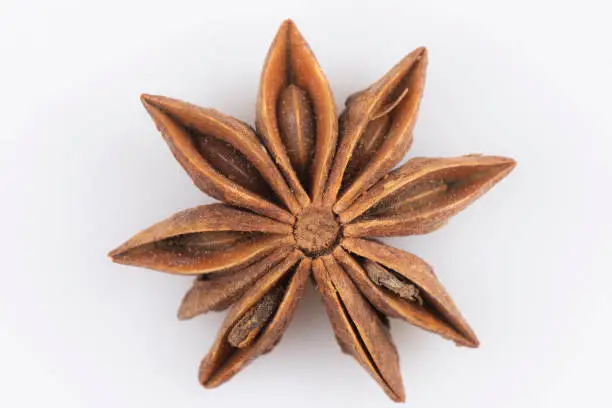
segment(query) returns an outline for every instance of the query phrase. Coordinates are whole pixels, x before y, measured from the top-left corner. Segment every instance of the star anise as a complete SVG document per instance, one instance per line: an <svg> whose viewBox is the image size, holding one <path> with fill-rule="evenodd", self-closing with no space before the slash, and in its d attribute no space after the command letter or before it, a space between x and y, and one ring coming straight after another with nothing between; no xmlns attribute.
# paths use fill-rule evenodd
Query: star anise
<svg viewBox="0 0 612 408"><path fill-rule="evenodd" d="M414 158L392 171L411 145L413 129L425 83L427 51L421 47L410 53L377 82L347 99L345 109L338 119L329 84L305 40L291 21L283 22L272 44L263 69L257 105L256 131L247 124L218 112L160 96L142 95L142 101L179 163L201 190L224 203L187 209L143 231L109 254L115 262L177 274L198 276L180 306L179 319L187 319L206 312L231 307L212 348L201 364L198 380L206 387L215 387L228 380L254 358L271 350L280 341L310 276L324 302L341 350L353 356L396 402L405 400L396 350L390 336L387 316L401 319L464 346L477 347L479 342L428 264L414 255L385 245L373 238L427 233L438 228L508 174L516 163L504 157L473 155L451 158Z"/></svg>

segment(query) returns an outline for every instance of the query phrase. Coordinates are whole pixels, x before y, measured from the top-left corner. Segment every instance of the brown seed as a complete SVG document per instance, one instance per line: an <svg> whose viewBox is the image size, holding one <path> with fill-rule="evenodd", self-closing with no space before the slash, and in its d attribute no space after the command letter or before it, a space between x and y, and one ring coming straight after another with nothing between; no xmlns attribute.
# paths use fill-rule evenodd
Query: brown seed
<svg viewBox="0 0 612 408"><path fill-rule="evenodd" d="M375 215L389 215L398 214L422 208L427 206L436 201L436 198L444 195L450 186L443 180L431 180L415 184L401 192L382 201L366 213L370 216Z"/></svg>
<svg viewBox="0 0 612 408"><path fill-rule="evenodd" d="M255 238L258 234L254 233L250 233L233 231L211 231L204 233L197 233L185 234L169 238L158 242L157 245L167 248L176 247L191 251L201 251L201 252L221 250L232 246L247 239Z"/></svg>
<svg viewBox="0 0 612 408"><path fill-rule="evenodd" d="M244 348L251 344L256 337L276 311L283 295L283 287L277 286L261 298L238 322L231 330L228 335L228 341L231 346L238 348Z"/></svg>
<svg viewBox="0 0 612 408"><path fill-rule="evenodd" d="M257 170L244 156L228 143L211 136L201 134L191 131L192 139L197 150L217 171L232 181L253 192L265 197L270 196L270 189L265 181Z"/></svg>
<svg viewBox="0 0 612 408"><path fill-rule="evenodd" d="M279 96L278 107L278 123L281 137L283 141L290 160L301 181L305 184L308 177L308 169L313 157L315 138L315 127L311 101L305 91L292 83L284 89Z"/></svg>
<svg viewBox="0 0 612 408"><path fill-rule="evenodd" d="M343 184L350 185L354 178L359 175L362 170L370 161L374 155L379 149L385 139L390 127L391 121L389 115L384 115L371 121L367 126L362 136L359 140L348 164L344 177Z"/></svg>
<svg viewBox="0 0 612 408"><path fill-rule="evenodd" d="M364 265L364 269L366 270L368 276L376 285L384 287L388 289L404 299L417 302L422 306L423 305L423 301L419 294L419 289L413 284L407 282L385 268L374 262L368 260Z"/></svg>

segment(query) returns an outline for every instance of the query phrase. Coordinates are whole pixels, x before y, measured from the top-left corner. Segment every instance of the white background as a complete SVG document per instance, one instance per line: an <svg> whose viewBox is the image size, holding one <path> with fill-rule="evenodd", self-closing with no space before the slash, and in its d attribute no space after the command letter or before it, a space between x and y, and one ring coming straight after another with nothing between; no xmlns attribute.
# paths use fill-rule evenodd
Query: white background
<svg viewBox="0 0 612 408"><path fill-rule="evenodd" d="M612 286L610 227L612 56L608 1L334 1L274 2L252 1L3 1L0 6L0 226L1 273L0 296L0 407L232 407L395 406L352 359L341 354L317 294L310 288L280 346L218 389L205 391L197 383L197 367L213 340L224 313L213 313L182 324L175 319L176 308L192 279L111 264L105 253L139 230L179 210L211 201L195 188L172 157L137 98L141 92L166 95L212 107L252 123L259 73L269 44L283 18L292 17L313 48L332 85L339 107L347 95L372 83L411 49L424 44L430 51L428 80L411 156L451 156L478 152L514 157L520 164L508 178L442 229L430 235L392 240L398 247L416 253L432 264L483 343L479 350L464 349L396 320L391 329L399 350L408 407L610 407L610 389Z"/></svg>

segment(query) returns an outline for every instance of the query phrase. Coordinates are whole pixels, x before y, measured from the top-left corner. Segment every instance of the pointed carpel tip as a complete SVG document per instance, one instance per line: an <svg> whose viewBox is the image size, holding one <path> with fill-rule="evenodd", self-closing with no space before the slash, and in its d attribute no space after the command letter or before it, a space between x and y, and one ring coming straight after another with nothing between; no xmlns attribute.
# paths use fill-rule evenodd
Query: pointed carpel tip
<svg viewBox="0 0 612 408"><path fill-rule="evenodd" d="M207 389L214 388L214 385L211 385L211 380L213 376L214 370L211 366L211 356L209 352L200 363L198 371L198 381L200 385Z"/></svg>
<svg viewBox="0 0 612 408"><path fill-rule="evenodd" d="M120 256L122 255L120 254L122 253L113 251L109 253L108 256L113 263L120 264L128 264L124 258Z"/></svg>
<svg viewBox="0 0 612 408"><path fill-rule="evenodd" d="M177 313L177 319L180 321L184 321L188 320L193 316L191 316L185 311L181 307Z"/></svg>
<svg viewBox="0 0 612 408"><path fill-rule="evenodd" d="M193 309L188 306L189 302L191 293L192 295L192 290L189 290L184 297L179 308L177 312L177 317L179 321L183 321L188 320L198 315L197 313L193 313Z"/></svg>
<svg viewBox="0 0 612 408"><path fill-rule="evenodd" d="M462 157L469 159L474 159L478 162L480 162L485 165L496 169L500 171L509 172L516 167L517 163L514 159L502 156L487 155L479 154L469 154Z"/></svg>
<svg viewBox="0 0 612 408"><path fill-rule="evenodd" d="M154 96L153 95L145 94L141 94L140 99L141 102L147 112L150 116L154 116L154 110L155 106L152 102L154 98Z"/></svg>
<svg viewBox="0 0 612 408"><path fill-rule="evenodd" d="M159 107L164 101L168 99L168 98L158 95L145 94L141 94L140 98L141 102L145 107L146 108L151 106L155 107Z"/></svg>
<svg viewBox="0 0 612 408"><path fill-rule="evenodd" d="M277 31L277 35L282 35L286 33L296 27L295 23L292 19L288 18L283 21L279 27Z"/></svg>
<svg viewBox="0 0 612 408"><path fill-rule="evenodd" d="M425 62L425 64L428 60L428 51L426 47L424 46L420 46L413 50L409 55L410 56L414 56L417 62L418 61L422 63Z"/></svg>
<svg viewBox="0 0 612 408"><path fill-rule="evenodd" d="M505 158L506 160L506 165L510 171L511 170L514 169L517 165L517 161L511 158Z"/></svg>
<svg viewBox="0 0 612 408"><path fill-rule="evenodd" d="M386 385L388 389L387 395L391 398L392 401L399 403L404 403L406 399L405 396L405 391L400 379L399 389L395 389L390 386L390 384L386 383Z"/></svg>
<svg viewBox="0 0 612 408"><path fill-rule="evenodd" d="M140 100L143 105L147 108L153 105L153 102L155 98L155 95L152 95L143 93L143 94L140 95Z"/></svg>
<svg viewBox="0 0 612 408"><path fill-rule="evenodd" d="M168 98L162 96L156 95L142 94L140 99L146 111L153 120L158 128L160 130L160 126L159 122L160 118L164 113L166 109Z"/></svg>
<svg viewBox="0 0 612 408"><path fill-rule="evenodd" d="M128 255L128 248L126 243L109 252L107 255L113 263L125 265L130 265L130 261L131 259Z"/></svg>
<svg viewBox="0 0 612 408"><path fill-rule="evenodd" d="M220 384L213 383L211 380L212 376L210 372L204 371L204 367L201 367L198 380L200 384L201 385L205 388L207 389L211 389L216 387Z"/></svg>
<svg viewBox="0 0 612 408"><path fill-rule="evenodd" d="M216 388L217 385L212 384L209 382L200 382L200 383L203 387L207 389L211 389Z"/></svg>
<svg viewBox="0 0 612 408"><path fill-rule="evenodd" d="M302 34L293 20L289 19L288 19L283 22L282 28L286 30L283 32L288 33L288 39L291 41L305 41L305 40Z"/></svg>
<svg viewBox="0 0 612 408"><path fill-rule="evenodd" d="M291 25L295 26L295 22L290 18L286 18L282 23L281 26L291 26Z"/></svg>
<svg viewBox="0 0 612 408"><path fill-rule="evenodd" d="M114 262L119 262L123 254L124 255L130 248L129 241L126 241L114 249L108 252L108 257L110 257L113 261Z"/></svg>
<svg viewBox="0 0 612 408"><path fill-rule="evenodd" d="M107 255L113 262L116 262L117 255L120 253L121 246L108 252Z"/></svg>
<svg viewBox="0 0 612 408"><path fill-rule="evenodd" d="M210 388L207 386L207 382L208 378L202 375L201 371L198 377L198 380L199 384L205 388Z"/></svg>
<svg viewBox="0 0 612 408"><path fill-rule="evenodd" d="M393 401L397 403L405 403L406 399L404 394L399 395L395 394L392 398Z"/></svg>
<svg viewBox="0 0 612 408"><path fill-rule="evenodd" d="M476 336L472 334L468 337L464 336L462 336L462 342L456 342L456 345L462 347L472 348L476 349L480 346L480 342Z"/></svg>
<svg viewBox="0 0 612 408"><path fill-rule="evenodd" d="M504 175L508 174L516 167L517 163L514 159L505 157L499 157L496 166Z"/></svg>

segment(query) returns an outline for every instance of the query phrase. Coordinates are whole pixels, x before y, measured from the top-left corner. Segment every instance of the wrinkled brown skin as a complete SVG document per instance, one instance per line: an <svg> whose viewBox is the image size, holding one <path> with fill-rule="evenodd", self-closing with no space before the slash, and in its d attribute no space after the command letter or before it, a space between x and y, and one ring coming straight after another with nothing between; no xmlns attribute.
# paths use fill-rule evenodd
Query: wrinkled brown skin
<svg viewBox="0 0 612 408"><path fill-rule="evenodd" d="M328 255L314 260L313 265L313 275L316 286L323 300L337 340L344 352L353 356L381 386L388 396L395 401L403 401L405 397L399 369L399 362L396 349L391 339L389 330L374 309L367 301L334 258Z"/></svg>
<svg viewBox="0 0 612 408"><path fill-rule="evenodd" d="M279 342L294 313L309 277L319 291L340 347L362 365L393 401L405 401L397 351L391 339L387 317L398 318L466 347L478 347L478 339L430 267L416 256L376 241L372 237L424 234L437 229L496 184L514 168L516 162L505 157L472 155L452 158L413 158L393 171L409 148L424 87L428 55L425 48L417 48L371 86L347 98L345 110L338 120L330 87L311 50L291 20L282 23L263 66L256 112L256 131L242 122L219 112L161 96L143 95L141 100L179 163L202 191L224 202L185 210L141 232L110 253L112 261L196 278L179 307L178 318L188 319L212 310L230 309L213 346L200 365L199 380L208 389L226 382L257 357L268 352ZM370 277L364 268L386 275L418 292L418 297L401 296Z"/></svg>

